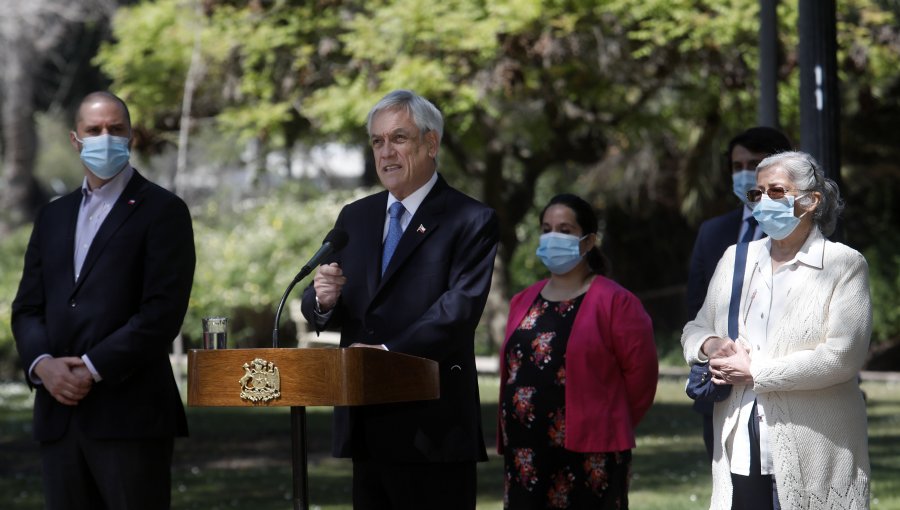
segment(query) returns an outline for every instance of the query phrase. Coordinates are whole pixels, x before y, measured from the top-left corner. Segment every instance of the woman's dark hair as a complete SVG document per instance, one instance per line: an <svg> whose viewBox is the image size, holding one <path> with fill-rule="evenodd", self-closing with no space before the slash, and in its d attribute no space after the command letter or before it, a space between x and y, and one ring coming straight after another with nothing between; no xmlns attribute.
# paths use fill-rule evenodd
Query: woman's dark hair
<svg viewBox="0 0 900 510"><path fill-rule="evenodd" d="M543 225L543 219L547 209L554 205L563 205L572 210L575 214L576 221L582 231L582 235L595 234L599 234L599 226L597 217L593 208L588 202L574 194L565 193L554 196L543 209L539 217L539 223ZM595 244L585 255L589 268L594 274L605 275L608 269L608 265L606 260L599 248Z"/></svg>

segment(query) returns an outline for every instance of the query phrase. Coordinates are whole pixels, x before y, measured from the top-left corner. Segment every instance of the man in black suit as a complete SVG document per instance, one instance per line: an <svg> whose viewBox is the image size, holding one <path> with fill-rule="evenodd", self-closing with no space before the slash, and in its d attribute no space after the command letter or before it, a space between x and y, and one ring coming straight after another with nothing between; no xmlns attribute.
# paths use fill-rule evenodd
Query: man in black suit
<svg viewBox="0 0 900 510"><path fill-rule="evenodd" d="M702 306L706 296L708 286L719 260L728 247L741 241L745 242L761 238L764 234L757 225L749 206L745 192L756 187L755 168L765 158L775 153L793 150L789 140L781 131L770 127L753 127L739 134L730 140L726 154L727 168L731 177L733 193L741 200L742 206L724 214L708 219L701 224L691 255L687 293L687 308L689 320L693 320ZM713 438L712 419L713 404L695 401L693 408L703 416L703 436L709 458L712 459Z"/></svg>
<svg viewBox="0 0 900 510"><path fill-rule="evenodd" d="M46 507L50 509L164 509L170 507L171 463L175 435L187 435L187 422L168 356L171 341L178 335L187 307L195 264L192 224L185 202L141 176L129 163L131 126L126 104L109 92L94 92L82 100L70 140L80 154L85 175L82 187L46 205L36 219L25 256L22 278L12 309L12 328L27 380L35 390L33 437L40 442Z"/></svg>
<svg viewBox="0 0 900 510"><path fill-rule="evenodd" d="M373 347L433 359L440 364L440 400L335 409L334 456L353 458L353 500L355 509L434 509L463 510L475 508L476 462L486 460L474 357L474 333L487 299L499 234L495 211L449 186L436 170L443 127L443 117L434 105L410 91L398 90L386 95L369 113L367 127L380 181L387 190L345 205L335 224L349 234L349 242L330 264L319 266L312 285L303 292L303 315L320 330L326 327L341 330L341 347Z"/></svg>

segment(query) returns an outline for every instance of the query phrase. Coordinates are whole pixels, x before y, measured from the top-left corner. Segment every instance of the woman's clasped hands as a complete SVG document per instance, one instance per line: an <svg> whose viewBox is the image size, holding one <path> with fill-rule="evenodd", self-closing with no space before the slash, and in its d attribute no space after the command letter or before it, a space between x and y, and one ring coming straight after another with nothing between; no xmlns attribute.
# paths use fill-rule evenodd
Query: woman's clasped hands
<svg viewBox="0 0 900 510"><path fill-rule="evenodd" d="M718 337L711 337L704 343L702 351L708 356L710 371L714 384L721 384L744 385L753 383L753 378L750 369L750 357L751 349L743 339L732 341Z"/></svg>

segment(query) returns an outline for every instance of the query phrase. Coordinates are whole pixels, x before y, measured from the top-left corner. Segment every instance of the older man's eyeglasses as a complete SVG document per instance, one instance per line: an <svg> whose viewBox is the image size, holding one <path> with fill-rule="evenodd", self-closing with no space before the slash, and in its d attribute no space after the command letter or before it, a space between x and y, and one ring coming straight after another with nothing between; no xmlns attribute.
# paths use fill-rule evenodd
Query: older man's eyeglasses
<svg viewBox="0 0 900 510"><path fill-rule="evenodd" d="M771 199L776 200L783 198L787 192L805 192L811 190L790 190L776 185L765 190L765 194ZM764 191L756 189L751 189L746 192L746 196L750 202L756 202L760 201Z"/></svg>

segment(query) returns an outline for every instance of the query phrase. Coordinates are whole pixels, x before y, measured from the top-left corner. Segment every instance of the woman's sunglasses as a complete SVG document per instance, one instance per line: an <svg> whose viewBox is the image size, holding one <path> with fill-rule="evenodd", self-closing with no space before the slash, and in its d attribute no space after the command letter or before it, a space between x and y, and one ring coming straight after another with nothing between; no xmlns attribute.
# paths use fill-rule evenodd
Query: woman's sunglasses
<svg viewBox="0 0 900 510"><path fill-rule="evenodd" d="M798 192L806 192L811 190L792 190L777 186L769 187L765 192L769 198L775 200L782 199L786 193L793 191ZM750 202L760 202L763 192L762 190L754 189L746 191L746 196Z"/></svg>

